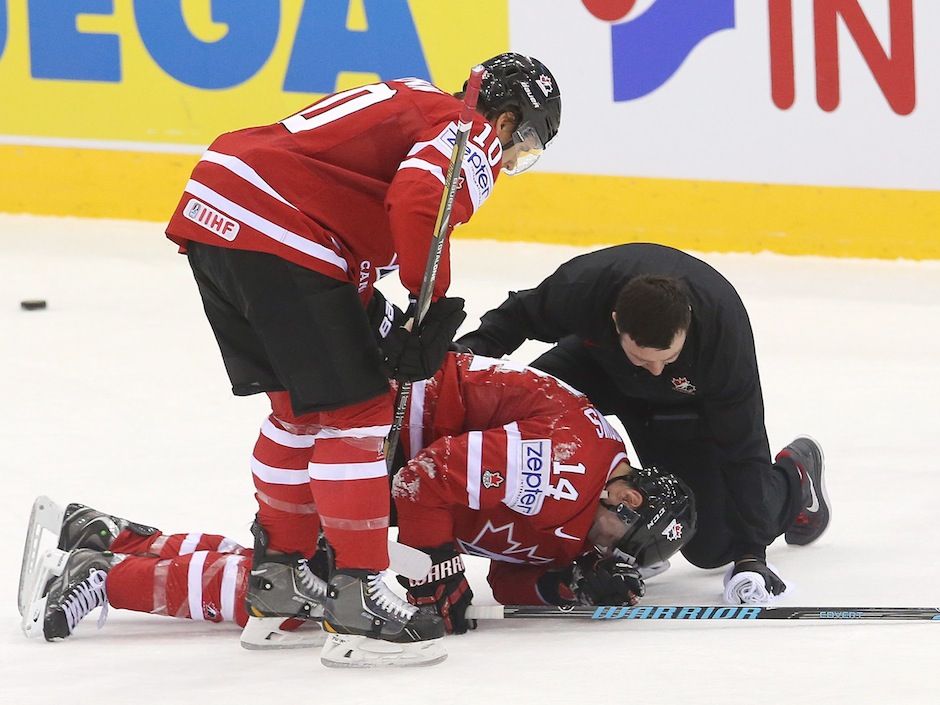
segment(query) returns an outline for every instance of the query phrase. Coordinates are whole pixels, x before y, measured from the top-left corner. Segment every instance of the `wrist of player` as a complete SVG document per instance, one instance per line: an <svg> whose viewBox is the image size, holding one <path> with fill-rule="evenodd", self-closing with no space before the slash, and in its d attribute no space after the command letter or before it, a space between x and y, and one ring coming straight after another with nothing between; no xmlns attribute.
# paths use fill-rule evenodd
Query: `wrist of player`
<svg viewBox="0 0 940 705"><path fill-rule="evenodd" d="M445 297L433 302L417 330L409 330L406 326L396 325L381 344L388 376L402 382L411 382L432 377L441 366L456 332L466 316L463 299Z"/></svg>
<svg viewBox="0 0 940 705"><path fill-rule="evenodd" d="M569 567L561 571L548 572L541 577L537 585L539 593L547 603L561 606L574 605L635 605L645 593L645 584L638 571L633 565L615 558L602 558L593 552L581 557Z"/></svg>
<svg viewBox="0 0 940 705"><path fill-rule="evenodd" d="M437 614L443 619L447 633L460 634L476 628L476 621L466 617L466 611L472 601L473 593L466 578L464 564L461 556L451 545L420 549L431 557L432 565L427 575L421 579L411 579L398 575L398 580L407 591L406 595L409 603Z"/></svg>
<svg viewBox="0 0 940 705"><path fill-rule="evenodd" d="M766 603L786 591L787 585L777 573L775 568L769 565L761 557L744 556L736 560L724 576L724 600L730 604L757 604Z"/></svg>

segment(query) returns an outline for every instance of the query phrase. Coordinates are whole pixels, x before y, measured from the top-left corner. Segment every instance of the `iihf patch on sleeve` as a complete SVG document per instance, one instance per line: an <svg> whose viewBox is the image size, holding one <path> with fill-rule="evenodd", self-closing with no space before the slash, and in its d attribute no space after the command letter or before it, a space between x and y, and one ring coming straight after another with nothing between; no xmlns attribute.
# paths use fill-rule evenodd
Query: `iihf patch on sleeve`
<svg viewBox="0 0 940 705"><path fill-rule="evenodd" d="M184 217L192 221L229 242L233 241L237 235L240 227L239 223L195 198L191 198L183 210Z"/></svg>

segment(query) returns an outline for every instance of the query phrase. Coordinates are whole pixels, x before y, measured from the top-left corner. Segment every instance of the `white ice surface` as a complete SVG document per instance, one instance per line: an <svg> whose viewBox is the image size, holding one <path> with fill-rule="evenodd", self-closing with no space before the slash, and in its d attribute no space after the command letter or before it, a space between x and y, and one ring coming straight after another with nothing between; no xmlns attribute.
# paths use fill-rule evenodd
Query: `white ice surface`
<svg viewBox="0 0 940 705"><path fill-rule="evenodd" d="M265 411L264 398L233 398L186 263L154 224L0 216L0 471L4 483L0 500L0 703L194 703L576 703L914 703L940 703L940 623L722 623L505 621L484 623L474 634L446 639L450 658L435 668L368 672L323 669L314 651L259 653L240 649L237 628L115 611L99 633L92 616L64 643L29 642L20 634L14 596L26 521L33 497L44 492L61 502L78 501L172 531L219 531L246 542L254 506L248 458ZM825 445L834 524L818 543L802 549L776 543L768 554L792 588L782 604L818 606L940 606L938 432L940 393L940 264L791 258L769 255L703 255L739 288L755 327L771 445L776 449L806 431ZM571 248L456 240L452 294L466 296L470 315L464 331L511 289L527 288L578 251ZM720 597L721 571L699 571L680 560L649 584L647 603L716 603ZM481 561L468 567L479 604L491 602ZM22 312L19 301L46 298L46 311ZM526 363L542 348L529 343L512 357Z"/></svg>

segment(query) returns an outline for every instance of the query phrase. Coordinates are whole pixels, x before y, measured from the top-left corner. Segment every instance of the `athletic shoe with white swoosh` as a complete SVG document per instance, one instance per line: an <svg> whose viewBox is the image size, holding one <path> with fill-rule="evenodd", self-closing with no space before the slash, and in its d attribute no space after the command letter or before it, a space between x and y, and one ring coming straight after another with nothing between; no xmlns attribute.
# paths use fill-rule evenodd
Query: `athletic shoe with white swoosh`
<svg viewBox="0 0 940 705"><path fill-rule="evenodd" d="M796 517L793 523L785 532L785 542L792 545L806 545L818 539L829 525L831 514L829 500L824 480L824 458L822 449L819 443L810 437L803 436L794 440L776 455L776 462L790 461L800 473L804 507Z"/></svg>

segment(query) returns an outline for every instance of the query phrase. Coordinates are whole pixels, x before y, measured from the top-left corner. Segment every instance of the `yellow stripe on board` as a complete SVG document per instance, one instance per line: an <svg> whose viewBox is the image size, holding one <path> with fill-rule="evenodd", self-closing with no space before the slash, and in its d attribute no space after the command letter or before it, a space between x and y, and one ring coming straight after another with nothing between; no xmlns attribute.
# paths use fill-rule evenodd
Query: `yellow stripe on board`
<svg viewBox="0 0 940 705"><path fill-rule="evenodd" d="M515 178L501 177L493 195L473 221L459 230L462 237L522 240L585 246L636 241L655 242L680 248L705 252L751 252L770 251L785 254L811 254L842 257L940 259L940 192L779 185L579 175L529 173Z"/></svg>
<svg viewBox="0 0 940 705"><path fill-rule="evenodd" d="M0 211L46 215L165 221L172 215L187 180L200 155L153 153L23 146L0 146Z"/></svg>
<svg viewBox="0 0 940 705"><path fill-rule="evenodd" d="M471 223L458 229L458 236L589 246L635 241L650 241L702 252L761 252L876 258L940 259L940 192L796 186L531 173L516 178L502 177L494 194ZM198 155L0 145L0 211L8 212L165 221L172 212Z"/></svg>

